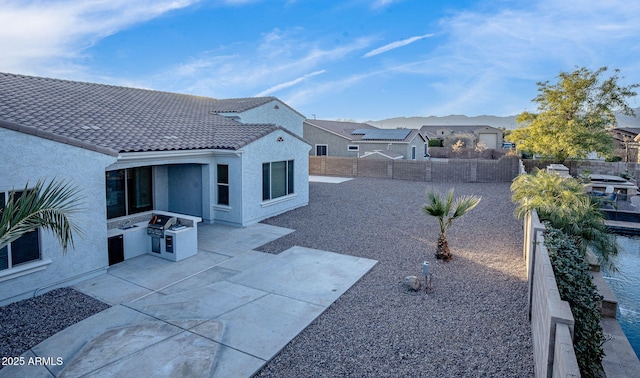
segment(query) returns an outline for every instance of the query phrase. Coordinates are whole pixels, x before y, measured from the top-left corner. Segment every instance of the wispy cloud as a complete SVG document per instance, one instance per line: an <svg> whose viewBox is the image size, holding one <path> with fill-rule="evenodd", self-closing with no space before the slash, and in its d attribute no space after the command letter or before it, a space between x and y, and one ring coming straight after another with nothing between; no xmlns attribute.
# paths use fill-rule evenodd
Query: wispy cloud
<svg viewBox="0 0 640 378"><path fill-rule="evenodd" d="M402 1L403 0L377 0L373 2L371 6L374 9L383 8L392 4L395 3Z"/></svg>
<svg viewBox="0 0 640 378"><path fill-rule="evenodd" d="M401 40L393 42L373 50L368 52L362 56L363 58L367 58L387 52L391 50L399 48L410 44L423 39L433 36L433 34L429 33L431 34L426 34L418 36L415 36Z"/></svg>
<svg viewBox="0 0 640 378"><path fill-rule="evenodd" d="M526 107L531 106L530 101L536 94L535 81L553 80L560 71L572 70L577 66L585 66L594 69L603 66L622 69L624 75L636 82L640 82L640 73L636 67L620 67L621 62L636 62L629 56L638 56L640 47L637 43L640 27L637 18L640 13L640 4L619 1L603 2L594 0L558 2L551 0L541 0L520 8L504 8L478 12L462 12L442 20L440 24L444 42L431 52L428 64L418 65L409 68L422 75L435 78L429 84L440 96L425 107L429 114L447 115L453 113L510 115L522 111Z"/></svg>
<svg viewBox="0 0 640 378"><path fill-rule="evenodd" d="M153 79L159 87L172 86L172 90L216 97L245 96L258 92L261 96L292 87L326 72L321 67L338 63L358 53L370 45L370 39L364 38L356 39L346 44L323 46L321 41L309 40L299 29L283 30L276 29L264 34L259 41L247 43L234 43L215 50L205 52L175 67L168 67L166 71L157 75Z"/></svg>
<svg viewBox="0 0 640 378"><path fill-rule="evenodd" d="M266 96L273 93L283 89L291 87L307 79L321 74L325 72L325 70L319 70L302 76L284 83L278 84L271 87L257 94L256 97Z"/></svg>
<svg viewBox="0 0 640 378"><path fill-rule="evenodd" d="M144 0L136 1L122 0L100 1L65 1L45 2L33 0L0 2L0 45L3 51L0 70L15 72L48 71L59 69L69 64L69 60L81 56L84 50L103 38L138 23L143 22L168 12L190 6L200 0ZM54 61L61 67L55 67Z"/></svg>

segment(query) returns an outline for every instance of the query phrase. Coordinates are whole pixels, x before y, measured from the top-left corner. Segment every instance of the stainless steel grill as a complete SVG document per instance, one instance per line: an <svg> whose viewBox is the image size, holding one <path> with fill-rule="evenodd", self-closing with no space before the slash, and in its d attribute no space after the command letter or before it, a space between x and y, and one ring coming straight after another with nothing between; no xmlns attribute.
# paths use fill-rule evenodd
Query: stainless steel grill
<svg viewBox="0 0 640 378"><path fill-rule="evenodd" d="M147 228L147 234L153 237L160 238L164 238L166 230L176 223L177 218L172 216L157 214L152 214L151 220L149 222Z"/></svg>

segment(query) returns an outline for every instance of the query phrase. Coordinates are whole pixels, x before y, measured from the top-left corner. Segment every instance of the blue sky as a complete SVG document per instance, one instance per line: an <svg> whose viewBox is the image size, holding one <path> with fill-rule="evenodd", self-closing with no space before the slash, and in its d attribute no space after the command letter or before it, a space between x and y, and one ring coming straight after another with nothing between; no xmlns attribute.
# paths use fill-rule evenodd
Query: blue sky
<svg viewBox="0 0 640 378"><path fill-rule="evenodd" d="M506 116L535 110L536 81L554 81L558 73L584 66L594 70L603 66L622 69L623 84L640 83L640 2L611 0L533 0L529 1L489 0L438 1L432 0L134 0L0 0L0 71L145 88L221 98L261 96L276 96L306 116L322 119L378 120L398 116L443 116L451 114ZM640 106L636 99L631 106Z"/></svg>

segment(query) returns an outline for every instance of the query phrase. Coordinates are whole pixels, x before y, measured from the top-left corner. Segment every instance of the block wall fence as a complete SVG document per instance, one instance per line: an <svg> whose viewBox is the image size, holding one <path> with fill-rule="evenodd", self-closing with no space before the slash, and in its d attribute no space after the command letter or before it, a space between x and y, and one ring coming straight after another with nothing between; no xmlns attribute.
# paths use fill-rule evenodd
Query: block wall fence
<svg viewBox="0 0 640 378"><path fill-rule="evenodd" d="M426 161L349 158L349 157L315 156L309 156L309 175L324 175L350 177L370 177L420 181L457 182L511 182L519 173L519 161L517 157L504 157L497 160L477 159L433 159Z"/></svg>

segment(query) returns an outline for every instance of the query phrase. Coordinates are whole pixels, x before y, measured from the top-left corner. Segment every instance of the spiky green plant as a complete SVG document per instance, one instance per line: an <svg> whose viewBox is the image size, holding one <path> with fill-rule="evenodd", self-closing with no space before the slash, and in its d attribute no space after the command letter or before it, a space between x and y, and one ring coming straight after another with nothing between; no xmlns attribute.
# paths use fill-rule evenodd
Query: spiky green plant
<svg viewBox="0 0 640 378"><path fill-rule="evenodd" d="M517 205L515 212L517 217L521 219L528 212L535 209L541 220L549 222L553 227L561 230L575 239L575 243L584 255L588 246L598 255L601 264L611 265L610 256L618 254L618 247L614 236L608 233L603 212L599 209L599 204L595 201L585 192L583 184L573 178L564 178L558 175L541 170L537 170L532 173L518 176L511 185L512 199Z"/></svg>
<svg viewBox="0 0 640 378"><path fill-rule="evenodd" d="M51 180L47 183L41 180L31 189L27 183L21 195L17 196L15 190L10 192L5 207L1 210L0 225L0 248L16 240L25 234L41 227L51 231L56 235L65 253L69 245L74 246L73 233L81 233L80 228L72 221L71 216L80 210L81 197L79 197L79 189L64 181Z"/></svg>
<svg viewBox="0 0 640 378"><path fill-rule="evenodd" d="M447 229L451 226L453 220L460 218L476 207L480 203L481 197L470 195L464 195L459 197L454 200L454 191L452 188L445 197L434 191L427 192L427 202L423 207L423 212L428 215L438 218L440 229L440 233L438 239L436 254L436 258L446 261L450 260L452 257L448 244L446 233Z"/></svg>

